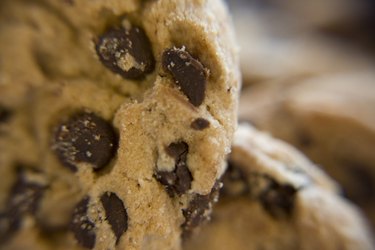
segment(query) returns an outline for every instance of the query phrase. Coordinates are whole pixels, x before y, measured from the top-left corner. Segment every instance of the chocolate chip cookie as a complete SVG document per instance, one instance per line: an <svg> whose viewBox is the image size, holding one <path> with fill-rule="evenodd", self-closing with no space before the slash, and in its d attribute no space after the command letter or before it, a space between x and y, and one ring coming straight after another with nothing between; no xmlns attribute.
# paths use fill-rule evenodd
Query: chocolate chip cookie
<svg viewBox="0 0 375 250"><path fill-rule="evenodd" d="M71 0L44 1L5 0L0 2L0 174L4 177L0 184L0 246L7 249L179 249L182 237L188 238L201 223L208 220L212 205L216 200L222 174L225 168L225 158L229 151L237 120L236 112L239 84L237 53L227 9L221 1L159 1L117 0L105 1Z"/></svg>
<svg viewBox="0 0 375 250"><path fill-rule="evenodd" d="M335 182L326 175L294 148L285 143L246 125L240 125L236 133L233 149L229 159L229 167L223 178L223 188L219 203L215 206L211 223L204 227L199 235L186 242L185 249L268 249L374 249L374 244L369 231L360 211L348 201L339 195L339 189Z"/></svg>
<svg viewBox="0 0 375 250"><path fill-rule="evenodd" d="M375 156L372 150L375 146L375 113L373 107L375 103L374 88L375 73L368 71L354 72L322 75L299 81L265 83L242 93L240 109L240 119L250 120L260 129L269 131L273 135L286 141L297 147L302 151L342 185L345 195L365 210L366 214L375 226Z"/></svg>

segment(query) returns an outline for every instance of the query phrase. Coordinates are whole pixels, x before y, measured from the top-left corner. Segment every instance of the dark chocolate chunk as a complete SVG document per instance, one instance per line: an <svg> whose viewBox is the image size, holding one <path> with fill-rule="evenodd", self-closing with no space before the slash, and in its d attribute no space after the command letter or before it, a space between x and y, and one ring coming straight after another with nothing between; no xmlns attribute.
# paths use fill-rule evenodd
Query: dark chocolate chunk
<svg viewBox="0 0 375 250"><path fill-rule="evenodd" d="M86 248L92 249L95 245L96 239L95 229L95 225L89 218L87 214L88 206L90 200L89 197L84 197L76 206L73 212L73 214L69 228L73 233L76 239L80 245Z"/></svg>
<svg viewBox="0 0 375 250"><path fill-rule="evenodd" d="M100 198L105 211L106 217L106 219L111 226L112 229L116 237L116 242L117 244L119 240L123 233L127 231L128 225L128 215L123 203L121 199L114 193L106 192Z"/></svg>
<svg viewBox="0 0 375 250"><path fill-rule="evenodd" d="M0 106L0 124L3 123L7 122L10 118L12 114L12 113L9 109L2 106Z"/></svg>
<svg viewBox="0 0 375 250"><path fill-rule="evenodd" d="M139 27L133 25L127 20L123 20L123 27L119 28L113 28L107 31L99 37L98 41L96 44L96 50L102 63L109 69L127 79L138 79L142 78L147 74L153 71L155 66L155 62L152 51L151 45L144 31Z"/></svg>
<svg viewBox="0 0 375 250"><path fill-rule="evenodd" d="M164 171L159 171L155 174L158 181L164 185L165 185L167 191L170 196L173 198L174 194L180 195L185 193L191 188L192 176L189 170L186 165L186 163L180 162L180 163L176 165L174 171L170 172Z"/></svg>
<svg viewBox="0 0 375 250"><path fill-rule="evenodd" d="M285 185L277 183L276 181L270 179L269 187L263 191L259 196L259 199L264 209L272 216L276 218L283 218L291 216L294 208L295 195L297 191L295 188L290 185L286 184Z"/></svg>
<svg viewBox="0 0 375 250"><path fill-rule="evenodd" d="M111 124L93 113L81 112L70 117L68 121L61 123L56 130L53 139L53 144L52 146L58 158L63 165L74 171L76 171L78 163L83 162L91 164L94 169L99 169L105 166L113 158L117 148L117 137Z"/></svg>
<svg viewBox="0 0 375 250"><path fill-rule="evenodd" d="M20 169L18 173L16 181L11 189L9 196L7 200L7 206L4 212L0 212L0 243L6 240L14 233L19 229L21 225L21 221L24 215L35 215L39 205L41 199L46 188L45 184L37 182L27 178L28 174L36 175L39 173L28 173L25 169Z"/></svg>
<svg viewBox="0 0 375 250"><path fill-rule="evenodd" d="M189 204L187 208L182 210L185 221L181 226L182 230L182 234L183 238L189 237L195 228L202 223L210 219L210 211L214 203L218 201L219 194L219 190L221 186L221 182L216 182L214 186L209 194L205 195L196 194L192 201Z"/></svg>
<svg viewBox="0 0 375 250"><path fill-rule="evenodd" d="M175 172L177 179L175 188L177 194L181 194L185 193L191 188L192 176L186 164L186 158L185 161L179 161L176 166L175 171Z"/></svg>
<svg viewBox="0 0 375 250"><path fill-rule="evenodd" d="M162 64L165 70L170 72L174 78L175 82L180 88L182 92L186 95L191 103L195 106L201 105L205 97L206 81L207 75L206 70L202 64L197 60L195 59L186 51L184 49L172 48L164 52L162 58Z"/></svg>
<svg viewBox="0 0 375 250"><path fill-rule="evenodd" d="M169 195L172 197L176 194L179 195L186 193L191 187L192 177L187 165L188 144L184 142L179 142L177 143L171 143L166 149L167 154L175 159L175 168L172 172L164 171L157 171L155 174L156 179L162 184L164 185Z"/></svg>
<svg viewBox="0 0 375 250"><path fill-rule="evenodd" d="M198 118L194 120L191 124L191 128L192 128L196 130L204 130L204 129L209 127L210 124L209 121L203 118Z"/></svg>
<svg viewBox="0 0 375 250"><path fill-rule="evenodd" d="M186 160L186 158L188 151L188 144L184 142L179 142L175 143L171 143L168 147L165 148L167 154L172 157L177 161L180 159L181 160Z"/></svg>
<svg viewBox="0 0 375 250"><path fill-rule="evenodd" d="M170 172L166 171L158 171L155 173L155 177L160 183L164 185L166 190L169 195L169 196L173 197L175 193L177 193L175 186L176 186L177 181L177 177L175 173L175 171Z"/></svg>
<svg viewBox="0 0 375 250"><path fill-rule="evenodd" d="M34 182L30 180L27 180L25 176L21 176L17 181L13 187L11 193L10 201L8 203L11 207L16 208L20 214L34 214L37 210L38 205L41 198L45 189L45 186L39 183Z"/></svg>
<svg viewBox="0 0 375 250"><path fill-rule="evenodd" d="M248 182L248 180L243 170L232 162L228 161L228 164L227 169L224 174L222 178L223 183L223 187L221 190L221 194L226 195L234 196L238 196L250 194L250 188Z"/></svg>

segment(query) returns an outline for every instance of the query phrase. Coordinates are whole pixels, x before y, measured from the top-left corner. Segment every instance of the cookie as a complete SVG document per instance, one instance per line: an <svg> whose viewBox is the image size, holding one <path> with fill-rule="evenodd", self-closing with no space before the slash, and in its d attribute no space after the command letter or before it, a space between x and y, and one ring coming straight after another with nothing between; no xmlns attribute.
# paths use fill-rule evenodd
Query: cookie
<svg viewBox="0 0 375 250"><path fill-rule="evenodd" d="M185 243L185 249L322 249L374 249L374 244L369 231L360 211L348 201L340 196L338 185L293 147L247 125L240 125L236 133L233 149L229 159L228 169L223 178L223 187L219 203L215 207L211 222L203 228L200 234Z"/></svg>
<svg viewBox="0 0 375 250"><path fill-rule="evenodd" d="M241 98L240 113L240 119L250 120L260 129L270 131L274 136L287 141L300 149L313 161L320 165L334 178L342 185L345 195L364 209L367 215L375 226L374 202L375 160L372 150L375 146L375 114L372 108L375 104L375 99L373 94L375 90L373 83L375 76L372 72L350 72L346 73L322 75L301 81L292 81L288 83L274 83L266 84L244 91Z"/></svg>
<svg viewBox="0 0 375 250"><path fill-rule="evenodd" d="M180 249L181 238L188 238L203 222L208 220L213 203L217 200L217 195L236 124L239 80L236 46L227 10L221 1L132 1L89 1L85 0L65 1L17 1L1 1L0 48L0 151L0 172L5 178L0 184L0 245L7 249Z"/></svg>

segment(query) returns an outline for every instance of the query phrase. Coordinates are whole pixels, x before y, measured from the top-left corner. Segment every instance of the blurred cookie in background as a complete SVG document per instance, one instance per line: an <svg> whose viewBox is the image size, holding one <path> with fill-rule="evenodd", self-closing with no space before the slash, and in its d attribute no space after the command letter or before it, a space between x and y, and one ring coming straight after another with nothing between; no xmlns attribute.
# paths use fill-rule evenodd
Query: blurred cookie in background
<svg viewBox="0 0 375 250"><path fill-rule="evenodd" d="M319 0L310 2L294 0L279 1L271 0L227 0L228 4L232 8L237 34L241 48L241 68L243 76L243 91L240 106L240 119L249 121L259 128L298 147L316 163L320 165L343 186L344 194L362 207L375 226L375 157L373 153L375 146L375 62L374 43L375 3L369 0L333 0L329 1Z"/></svg>
<svg viewBox="0 0 375 250"><path fill-rule="evenodd" d="M367 215L375 226L375 157L374 153L375 145L375 72L348 72L339 74L328 74L309 78L304 80L298 79L291 79L287 81L277 81L259 84L245 89L241 95L239 119L250 121L259 129L268 131L273 135L294 145L304 152L311 160L318 164L342 185L345 195L364 209Z"/></svg>
<svg viewBox="0 0 375 250"><path fill-rule="evenodd" d="M294 148L287 144L255 129L250 126L242 124L236 132L234 144L229 160L229 165L223 180L224 185L221 191L221 199L215 207L211 223L202 228L201 232L189 241L185 242L185 249L225 250L223 249L241 250L264 249L268 250L277 249L323 249L327 250L340 249L373 249L374 246L369 231L360 211L348 201L340 196L335 182Z"/></svg>

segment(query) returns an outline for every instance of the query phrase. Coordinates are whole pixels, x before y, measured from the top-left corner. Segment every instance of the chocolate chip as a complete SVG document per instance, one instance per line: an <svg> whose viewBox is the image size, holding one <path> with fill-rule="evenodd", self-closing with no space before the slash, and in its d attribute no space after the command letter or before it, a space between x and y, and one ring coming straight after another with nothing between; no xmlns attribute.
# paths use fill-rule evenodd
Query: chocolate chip
<svg viewBox="0 0 375 250"><path fill-rule="evenodd" d="M224 174L222 178L223 183L223 187L221 190L221 194L225 195L236 196L246 195L249 194L250 188L248 182L248 180L244 172L241 168L237 166L233 163L229 161L228 164L227 169Z"/></svg>
<svg viewBox="0 0 375 250"><path fill-rule="evenodd" d="M128 215L123 203L118 196L114 193L106 192L100 198L104 208L106 216L106 219L111 226L112 229L116 237L116 245L123 233L127 231L128 225Z"/></svg>
<svg viewBox="0 0 375 250"><path fill-rule="evenodd" d="M41 199L45 190L46 186L44 183L39 183L31 178L27 178L30 174L36 176L41 173L34 173L34 171L27 171L24 169L19 169L16 181L11 189L10 194L7 200L7 206L5 211L1 212L0 219L0 242L5 241L19 229L21 225L21 221L24 215L35 215Z"/></svg>
<svg viewBox="0 0 375 250"><path fill-rule="evenodd" d="M96 45L96 50L102 63L109 69L127 79L139 79L143 77L154 70L155 64L154 58L152 52L151 45L144 31L139 27L133 25L127 20L123 20L123 27L110 29L100 36Z"/></svg>
<svg viewBox="0 0 375 250"><path fill-rule="evenodd" d="M191 128L192 128L196 130L204 130L204 129L209 127L210 124L209 121L203 118L198 118L194 120L191 124Z"/></svg>
<svg viewBox="0 0 375 250"><path fill-rule="evenodd" d="M159 171L155 174L157 179L161 184L165 185L167 192L172 198L175 194L180 195L186 193L191 187L192 176L186 165L185 166L186 162L182 164L178 164L175 166L175 170L171 172L163 171Z"/></svg>
<svg viewBox="0 0 375 250"><path fill-rule="evenodd" d="M41 198L45 189L45 186L39 183L33 182L31 180L27 180L25 176L21 176L12 188L10 201L7 202L12 208L17 208L18 212L22 214L34 214L37 210L38 205Z"/></svg>
<svg viewBox="0 0 375 250"><path fill-rule="evenodd" d="M212 208L213 204L217 202L219 195L219 190L221 186L221 182L216 182L210 193L206 195L197 194L189 204L187 208L182 210L185 221L181 226L182 230L182 234L183 238L189 237L195 228L202 223L210 219L210 211Z"/></svg>
<svg viewBox="0 0 375 250"><path fill-rule="evenodd" d="M73 233L76 239L80 245L86 248L92 249L95 245L96 240L95 229L95 224L88 218L87 214L88 206L90 199L86 196L77 204L73 212L73 214L69 228Z"/></svg>
<svg viewBox="0 0 375 250"><path fill-rule="evenodd" d="M260 194L259 199L264 209L273 217L278 218L290 217L293 211L294 207L295 195L297 191L295 188L290 185L286 184L280 184L273 180L270 180L270 183L267 189L266 189Z"/></svg>
<svg viewBox="0 0 375 250"><path fill-rule="evenodd" d="M201 105L203 101L205 96L206 82L207 75L206 70L202 64L197 60L192 57L189 53L182 48L181 49L175 48L164 51L162 58L162 64L165 70L170 72L174 79L176 84L180 87L182 92L186 95L191 103L195 106Z"/></svg>
<svg viewBox="0 0 375 250"><path fill-rule="evenodd" d="M114 156L117 146L117 138L113 128L108 122L93 113L81 112L70 117L68 121L61 123L56 129L53 140L53 148L58 158L63 165L74 171L77 171L77 165L82 162L88 163L95 169L99 169L105 166Z"/></svg>
<svg viewBox="0 0 375 250"><path fill-rule="evenodd" d="M166 190L172 198L175 194L180 195L185 193L191 188L192 176L189 170L186 162L187 160L188 149L188 145L184 142L179 142L177 143L171 143L166 149L167 154L175 159L175 168L172 172L164 171L157 171L155 174L156 179L165 186Z"/></svg>
<svg viewBox="0 0 375 250"><path fill-rule="evenodd" d="M12 115L12 111L11 113L10 109L6 108L7 107L0 106L0 124L3 123L7 123L5 122L9 121L9 120Z"/></svg>
<svg viewBox="0 0 375 250"><path fill-rule="evenodd" d="M181 160L186 160L186 158L188 151L188 144L184 142L178 142L176 143L172 143L165 149L167 154L172 157L177 161L180 159Z"/></svg>

